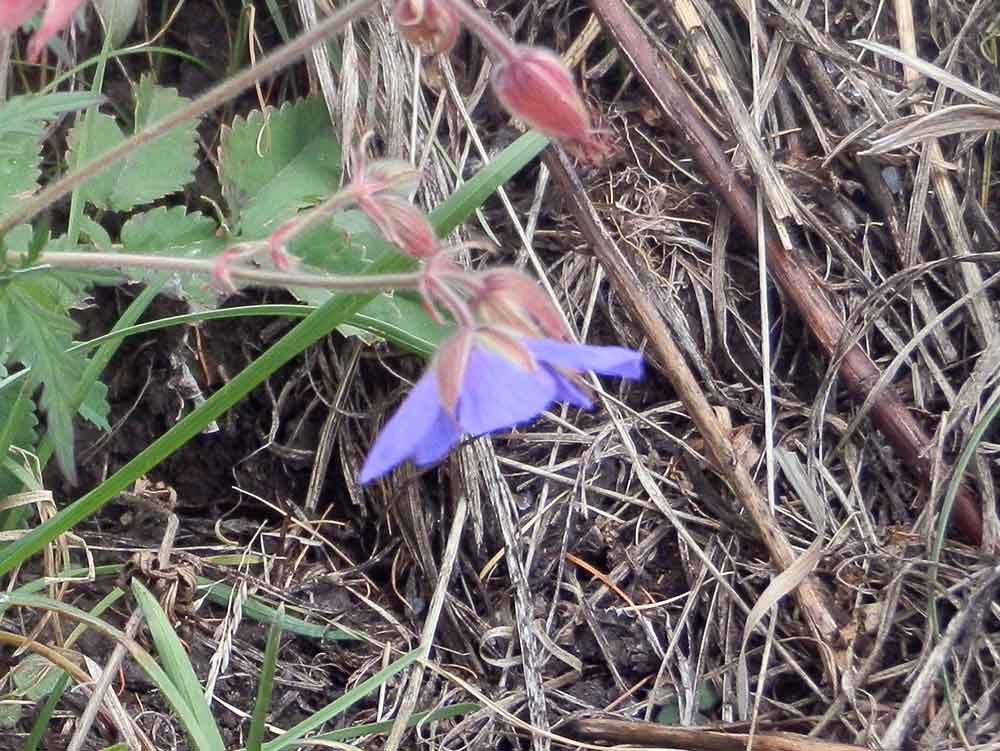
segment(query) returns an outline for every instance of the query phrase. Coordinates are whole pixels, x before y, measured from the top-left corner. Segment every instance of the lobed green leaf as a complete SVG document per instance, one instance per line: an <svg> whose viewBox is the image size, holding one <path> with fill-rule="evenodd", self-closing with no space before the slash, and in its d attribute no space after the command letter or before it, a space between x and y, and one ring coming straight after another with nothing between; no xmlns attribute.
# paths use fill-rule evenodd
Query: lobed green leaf
<svg viewBox="0 0 1000 751"><path fill-rule="evenodd" d="M79 190L86 201L99 208L124 211L146 204L180 190L191 181L198 165L196 131L198 122L193 120L178 127L159 139L143 146L85 183ZM161 120L190 102L173 89L157 86L150 76L141 79L136 91L134 132L138 132L151 123ZM70 151L74 154L80 153L81 139L88 138L87 156L95 158L123 142L126 136L113 117L100 113L90 113L69 134Z"/></svg>

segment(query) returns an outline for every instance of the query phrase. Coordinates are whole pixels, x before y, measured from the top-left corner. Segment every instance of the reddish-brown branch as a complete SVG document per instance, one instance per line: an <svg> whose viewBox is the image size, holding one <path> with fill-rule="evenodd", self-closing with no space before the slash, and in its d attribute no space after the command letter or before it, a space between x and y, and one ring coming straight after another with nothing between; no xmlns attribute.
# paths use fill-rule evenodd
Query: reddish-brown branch
<svg viewBox="0 0 1000 751"><path fill-rule="evenodd" d="M726 156L720 145L698 115L687 95L671 75L621 0L590 0L593 9L673 124L706 178L748 236L758 237L755 199ZM817 279L798 256L784 247L771 227L766 225L764 233L769 273L789 301L793 303L828 357L835 354L845 332L844 324L817 283ZM924 481L929 481L933 468L929 438L911 412L895 392L886 388L871 409L872 419L906 464ZM879 370L860 347L854 345L842 355L838 375L855 398L863 399L879 376ZM978 500L964 483L955 498L952 520L965 537L977 545L981 541L983 525Z"/></svg>
<svg viewBox="0 0 1000 751"><path fill-rule="evenodd" d="M640 745L687 749L691 751L746 751L750 738L746 733L731 733L699 728L679 728L644 722L607 719L583 719L572 721L559 729L562 734L584 741L617 744ZM864 747L826 741L794 733L780 732L755 733L750 746L751 751L863 751Z"/></svg>

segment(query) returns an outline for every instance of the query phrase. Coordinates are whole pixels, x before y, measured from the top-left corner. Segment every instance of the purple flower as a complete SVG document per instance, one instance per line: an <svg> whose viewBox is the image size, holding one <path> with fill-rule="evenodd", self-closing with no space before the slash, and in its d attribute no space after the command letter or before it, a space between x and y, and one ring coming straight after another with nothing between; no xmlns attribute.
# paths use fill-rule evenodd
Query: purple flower
<svg viewBox="0 0 1000 751"><path fill-rule="evenodd" d="M533 420L553 402L565 402L588 410L593 404L573 376L579 372L591 370L600 374L635 379L642 377L643 359L639 353L626 348L592 346L560 342L549 339L507 340L512 347L505 347L504 337L482 337L464 331L444 345L438 357L416 384L397 412L387 423L371 449L359 476L361 484L370 483L408 459L421 468L436 464L458 443L463 434L475 437L503 430Z"/></svg>

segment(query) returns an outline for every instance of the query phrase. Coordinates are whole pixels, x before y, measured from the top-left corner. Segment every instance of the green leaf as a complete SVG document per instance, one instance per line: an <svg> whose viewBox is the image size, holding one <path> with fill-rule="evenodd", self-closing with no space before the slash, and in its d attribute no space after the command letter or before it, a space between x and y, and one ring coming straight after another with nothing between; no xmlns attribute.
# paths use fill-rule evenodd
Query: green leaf
<svg viewBox="0 0 1000 751"><path fill-rule="evenodd" d="M6 456L11 445L31 451L37 442L37 419L34 409L34 404L30 397L30 392L25 383L0 390L0 456ZM0 362L0 382L6 377L7 371Z"/></svg>
<svg viewBox="0 0 1000 751"><path fill-rule="evenodd" d="M63 113L95 104L103 99L90 94L55 93L46 95L30 95L13 98L0 106L0 216L12 207L12 199L35 190L39 173L40 149L44 123L53 120Z"/></svg>
<svg viewBox="0 0 1000 751"><path fill-rule="evenodd" d="M99 381L95 381L88 390L78 410L79 414L100 430L107 432L111 430L108 418L110 411L110 406L107 399L108 389L105 384Z"/></svg>
<svg viewBox="0 0 1000 751"><path fill-rule="evenodd" d="M68 138L68 145L73 162L78 161L81 150L81 141L86 133L89 145L86 152L93 158L110 150L123 141L125 136L114 117L97 112L90 112L80 122L69 131ZM77 191L86 202L102 208L111 208L111 203L116 183L122 172L122 163L118 162L85 182Z"/></svg>
<svg viewBox="0 0 1000 751"><path fill-rule="evenodd" d="M174 129L164 136L140 148L84 184L80 190L87 201L99 208L126 211L178 191L191 181L198 164L196 157L197 145L196 135L197 121L191 121ZM136 91L134 133L164 118L189 103L172 88L158 87L148 75L141 79ZM90 139L86 154L99 156L122 142L126 136L112 117L98 113L86 117L69 135L70 148L74 154L79 153L82 137Z"/></svg>
<svg viewBox="0 0 1000 751"><path fill-rule="evenodd" d="M31 383L43 385L41 404L46 413L48 430L61 468L68 478L76 477L73 459L73 418L76 408L74 401L75 389L84 369L84 361L79 355L67 353L76 327L68 315L66 306L73 299L66 287L54 276L39 272L21 272L12 275L5 285L0 286L0 350L8 350L10 358L32 369Z"/></svg>
<svg viewBox="0 0 1000 751"><path fill-rule="evenodd" d="M0 215L6 213L20 197L29 195L35 191L40 171L39 167L41 143L38 135L31 133L22 133L15 132L0 135Z"/></svg>
<svg viewBox="0 0 1000 751"><path fill-rule="evenodd" d="M222 132L220 150L220 178L230 214L230 224L245 239L261 239L299 210L315 203L339 188L341 152L340 146L330 127L328 114L321 98L315 97L284 106L280 109L253 112L245 119L240 118Z"/></svg>
<svg viewBox="0 0 1000 751"><path fill-rule="evenodd" d="M217 224L213 219L199 212L186 213L184 206L170 207L159 207L133 216L123 225L120 235L123 249L129 252L188 257L212 257L222 250L224 242L216 236Z"/></svg>
<svg viewBox="0 0 1000 751"><path fill-rule="evenodd" d="M113 245L110 235L104 227L94 220L83 214L80 218L80 228L84 235L97 250L104 252L111 252Z"/></svg>
<svg viewBox="0 0 1000 751"><path fill-rule="evenodd" d="M56 92L43 95L33 94L14 97L0 105L0 143L6 146L6 140L11 134L31 135L40 139L43 133L43 124L53 120L65 113L99 104L104 101L103 97L87 92Z"/></svg>
<svg viewBox="0 0 1000 751"><path fill-rule="evenodd" d="M186 213L184 207L159 207L130 218L121 229L121 238L123 249L129 252L186 257L213 258L223 250L225 243L217 234L218 227L215 220L199 212ZM218 304L219 294L205 277L186 274L166 274L156 271L145 272L133 269L129 272L132 279L155 283L164 281L167 276L178 280L180 292L189 302L201 307L213 308Z"/></svg>
<svg viewBox="0 0 1000 751"><path fill-rule="evenodd" d="M17 696L23 697L29 701L36 702L49 695L55 687L63 673L61 669L55 667L46 657L36 654L30 654L23 657L12 669L13 681Z"/></svg>
<svg viewBox="0 0 1000 751"><path fill-rule="evenodd" d="M29 380L25 379L20 383L12 383L7 387L0 390L0 457L14 457L9 451L12 446L34 453L39 440L36 429L38 423L35 411L35 403L31 397L33 389ZM0 462L0 499L25 489L21 479L16 472L8 469L8 462ZM5 531L18 526L16 519L21 509L9 509L0 515L0 529ZM0 363L0 383L4 382L5 368Z"/></svg>

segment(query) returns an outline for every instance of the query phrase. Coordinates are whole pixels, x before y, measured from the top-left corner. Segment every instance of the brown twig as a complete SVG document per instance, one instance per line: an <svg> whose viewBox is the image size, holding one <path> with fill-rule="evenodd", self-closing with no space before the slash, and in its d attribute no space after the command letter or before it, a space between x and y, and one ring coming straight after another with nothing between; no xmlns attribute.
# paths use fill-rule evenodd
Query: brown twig
<svg viewBox="0 0 1000 751"><path fill-rule="evenodd" d="M755 199L727 158L720 145L698 116L687 95L670 74L621 0L591 0L592 7L673 125L717 194L725 203L748 237L758 237ZM782 245L772 227L764 227L768 267L771 276L799 312L827 355L840 357L838 369L841 379L855 397L863 399L879 376L879 370L860 347L854 345L841 354L839 347L845 332L844 324L821 289L814 275L795 254ZM923 480L929 483L933 468L929 437L897 394L886 389L871 410L873 420L903 460ZM952 519L964 536L977 545L982 539L983 524L978 500L964 483L956 496Z"/></svg>
<svg viewBox="0 0 1000 751"><path fill-rule="evenodd" d="M749 742L749 751L865 751L864 747L833 742L828 742L802 735L784 732L756 733L751 737L743 733L730 733L707 729L672 727L655 723L606 719L583 719L572 721L560 729L563 734L583 741L685 749L689 751L747 751Z"/></svg>

